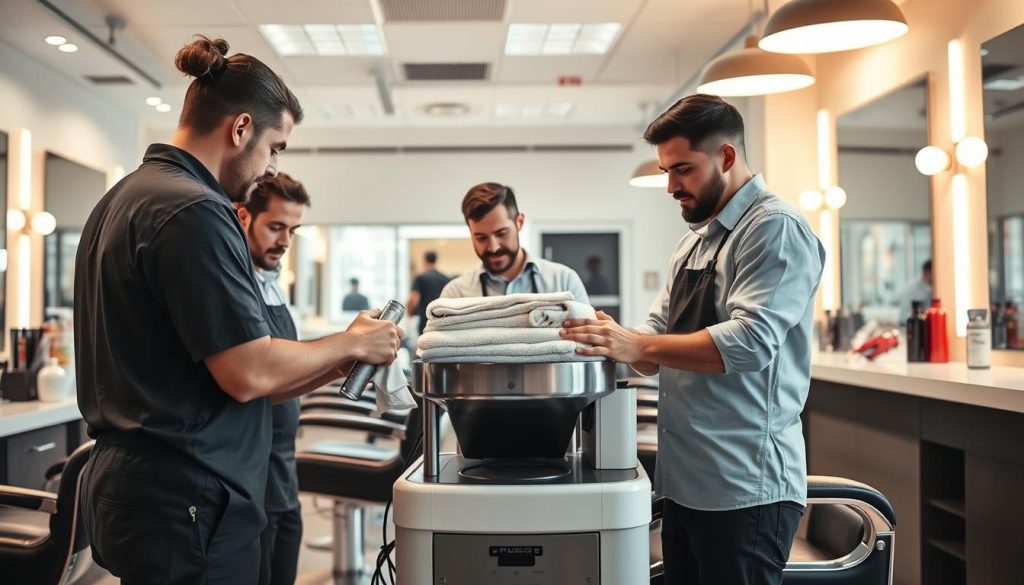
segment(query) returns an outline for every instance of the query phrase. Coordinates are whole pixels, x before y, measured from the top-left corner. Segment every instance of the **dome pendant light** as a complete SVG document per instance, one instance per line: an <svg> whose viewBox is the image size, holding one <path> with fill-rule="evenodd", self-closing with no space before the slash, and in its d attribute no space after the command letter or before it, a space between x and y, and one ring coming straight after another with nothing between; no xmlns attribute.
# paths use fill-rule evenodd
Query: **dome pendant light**
<svg viewBox="0 0 1024 585"><path fill-rule="evenodd" d="M792 0L778 9L770 18L758 45L761 49L772 52L794 54L824 53L857 49L891 41L905 34L909 28L902 12L891 0Z"/></svg>
<svg viewBox="0 0 1024 585"><path fill-rule="evenodd" d="M698 88L698 92L722 96L743 96L764 95L791 91L804 88L813 84L815 80L807 63L801 57L767 52L757 48L757 36L748 36L745 42L745 48L725 54L709 62L703 71Z"/></svg>
<svg viewBox="0 0 1024 585"><path fill-rule="evenodd" d="M667 188L668 181L668 177L666 173L662 171L657 160L651 160L643 163L637 167L629 181L630 185L636 187L663 188Z"/></svg>

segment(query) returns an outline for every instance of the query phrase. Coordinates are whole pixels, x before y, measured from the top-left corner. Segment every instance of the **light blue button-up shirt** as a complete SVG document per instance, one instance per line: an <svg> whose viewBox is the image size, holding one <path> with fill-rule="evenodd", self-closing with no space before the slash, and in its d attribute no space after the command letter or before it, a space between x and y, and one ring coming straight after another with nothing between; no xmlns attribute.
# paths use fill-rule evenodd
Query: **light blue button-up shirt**
<svg viewBox="0 0 1024 585"><path fill-rule="evenodd" d="M759 174L741 188L714 219L692 228L680 241L672 257L667 283L653 303L648 320L636 330L644 334L666 334L671 290L686 254L694 246L698 246L687 268L704 268L728 230L732 230L716 264L715 305L719 323L707 328L723 359L725 374L704 374L661 367L658 427L659 450L654 490L685 507L702 510L731 510L783 501L806 502L806 459L800 417L809 389L814 296L821 276L825 255L822 245L801 213L768 191Z"/></svg>
<svg viewBox="0 0 1024 585"><path fill-rule="evenodd" d="M524 268L518 276L511 280L488 272L483 265L474 270L465 273L451 280L442 291L441 298L482 297L481 282L486 286L487 296L499 296L518 293L548 293L569 291L573 293L575 300L589 305L589 298L579 275L572 269L565 265L540 258L533 259L527 253Z"/></svg>

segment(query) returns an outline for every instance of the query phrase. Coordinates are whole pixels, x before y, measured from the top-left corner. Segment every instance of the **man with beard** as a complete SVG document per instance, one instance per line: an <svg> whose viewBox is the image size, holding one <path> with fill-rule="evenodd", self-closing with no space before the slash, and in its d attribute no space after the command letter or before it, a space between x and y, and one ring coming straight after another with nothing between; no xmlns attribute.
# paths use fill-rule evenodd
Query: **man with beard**
<svg viewBox="0 0 1024 585"><path fill-rule="evenodd" d="M176 67L192 77L172 144L151 144L140 167L120 181L99 202L86 222L76 260L75 331L79 407L97 444L82 480L82 514L95 560L125 583L189 584L206 583L253 585L258 579L271 434L271 400L286 400L339 378L353 360L382 364L395 360L402 332L392 324L364 313L344 332L307 343L273 338L243 231L231 202L244 202L257 183L276 176L277 157L303 113L298 101L272 69L244 53L227 56L227 42L200 37L178 51Z"/></svg>
<svg viewBox="0 0 1024 585"><path fill-rule="evenodd" d="M289 247L296 231L301 225L304 208L310 206L310 199L303 185L284 173L279 173L274 179L261 182L246 203L238 207L238 216L245 231L249 250L255 269L255 277L270 317L268 321L271 336L280 339L298 340L298 333L283 292L278 283L281 271L281 259ZM272 409L272 439L265 505L267 524L261 536L262 559L259 585L291 585L295 581L302 534L302 525L295 457L295 443L298 427L299 401L297 397L275 404Z"/></svg>
<svg viewBox="0 0 1024 585"><path fill-rule="evenodd" d="M779 584L806 500L806 464L800 417L809 387L812 319L815 295L825 258L824 249L802 214L767 190L762 176L752 174L745 161L742 117L735 108L715 96L692 95L677 102L648 126L644 138L657 148L659 165L668 175L668 187L690 229L681 239L672 258L667 283L653 304L647 322L630 331L601 313L596 320L567 320L562 337L594 346L577 350L580 354L606 356L650 375L660 368L658 455L654 491L666 497L661 527L666 584Z"/></svg>
<svg viewBox="0 0 1024 585"><path fill-rule="evenodd" d="M446 285L441 294L442 298L503 295L517 293L543 293L571 291L577 301L589 304L589 298L578 274L567 266L538 257L528 257L526 250L520 246L519 235L525 221L525 214L519 211L514 192L510 187L489 182L474 186L467 193L462 202L462 212L470 231L475 253L482 261L481 267L458 276Z"/></svg>

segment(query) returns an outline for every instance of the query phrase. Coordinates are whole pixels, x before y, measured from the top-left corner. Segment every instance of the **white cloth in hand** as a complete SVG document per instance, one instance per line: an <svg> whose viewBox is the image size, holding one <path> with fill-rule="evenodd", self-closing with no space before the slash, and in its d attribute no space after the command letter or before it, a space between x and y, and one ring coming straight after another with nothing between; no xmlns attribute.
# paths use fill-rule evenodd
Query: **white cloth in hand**
<svg viewBox="0 0 1024 585"><path fill-rule="evenodd" d="M402 369L398 363L394 363L388 366L378 366L372 381L375 391L377 413L382 414L386 412L405 411L416 407L416 403L409 389L409 383Z"/></svg>

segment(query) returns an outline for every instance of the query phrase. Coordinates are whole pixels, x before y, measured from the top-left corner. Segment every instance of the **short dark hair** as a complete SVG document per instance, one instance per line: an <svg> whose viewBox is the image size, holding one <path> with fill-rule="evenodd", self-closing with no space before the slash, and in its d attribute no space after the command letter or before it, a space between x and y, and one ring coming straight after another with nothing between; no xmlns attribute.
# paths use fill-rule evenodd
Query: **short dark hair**
<svg viewBox="0 0 1024 585"><path fill-rule="evenodd" d="M492 182L487 182L472 187L465 196L462 203L462 212L467 223L471 220L478 221L499 205L504 205L508 213L510 219L514 219L518 216L519 212L514 192L511 187Z"/></svg>
<svg viewBox="0 0 1024 585"><path fill-rule="evenodd" d="M922 272L931 272L932 270L932 261L933 260L929 259L922 264Z"/></svg>
<svg viewBox="0 0 1024 585"><path fill-rule="evenodd" d="M437 260L437 256L436 252L432 251L427 251L424 255L424 259L425 263L430 264L435 264Z"/></svg>
<svg viewBox="0 0 1024 585"><path fill-rule="evenodd" d="M358 286L359 284L359 279L357 278L351 278L349 282L350 282L350 285L354 286Z"/></svg>
<svg viewBox="0 0 1024 585"><path fill-rule="evenodd" d="M719 97L705 94L694 94L681 99L660 115L648 126L644 133L644 138L650 145L659 145L677 137L685 138L689 141L691 150L706 149L706 140L711 137L725 137L735 140L737 149L742 149L744 142L744 124L742 116L737 109Z"/></svg>
<svg viewBox="0 0 1024 585"><path fill-rule="evenodd" d="M244 206L250 215L254 218L267 209L271 198L276 197L289 201L298 203L309 207L311 203L309 196L303 185L285 173L279 173L272 179L260 182Z"/></svg>
<svg viewBox="0 0 1024 585"><path fill-rule="evenodd" d="M179 50L174 61L177 69L194 78L187 90L179 121L180 125L200 133L209 133L226 117L248 112L252 117L256 134L269 127L280 128L282 114L288 110L297 125L303 119L303 111L299 102L280 77L266 65L254 57L239 52L227 58L229 44L223 39L213 39L197 34L194 40Z"/></svg>

